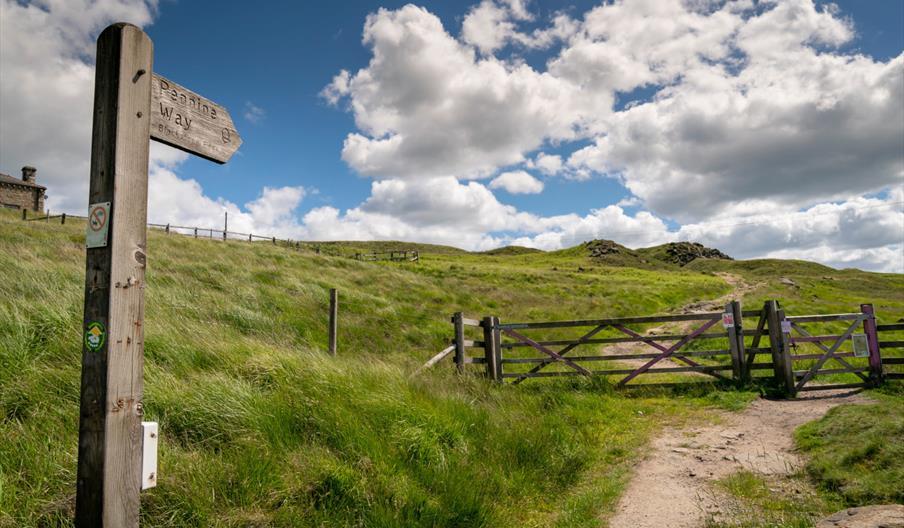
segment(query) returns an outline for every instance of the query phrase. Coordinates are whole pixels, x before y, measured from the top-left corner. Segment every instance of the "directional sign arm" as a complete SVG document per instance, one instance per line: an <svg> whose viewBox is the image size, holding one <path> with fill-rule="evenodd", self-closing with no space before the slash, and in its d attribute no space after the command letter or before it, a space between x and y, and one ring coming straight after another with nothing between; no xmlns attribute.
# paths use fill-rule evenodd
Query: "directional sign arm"
<svg viewBox="0 0 904 528"><path fill-rule="evenodd" d="M157 74L153 74L151 88L151 139L221 164L227 162L238 149L242 141L227 110L223 107Z"/></svg>

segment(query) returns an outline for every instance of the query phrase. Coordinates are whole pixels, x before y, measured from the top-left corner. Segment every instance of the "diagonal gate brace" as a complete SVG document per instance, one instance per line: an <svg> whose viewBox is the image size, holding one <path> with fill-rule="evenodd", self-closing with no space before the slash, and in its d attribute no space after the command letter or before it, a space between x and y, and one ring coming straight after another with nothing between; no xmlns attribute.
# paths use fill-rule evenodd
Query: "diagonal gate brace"
<svg viewBox="0 0 904 528"><path fill-rule="evenodd" d="M582 344L604 329L608 325L600 325L582 336L576 341L559 350L558 355L563 356L578 346ZM529 377L529 375L535 373L556 361L554 359L550 359L536 366L513 381L513 384L519 384Z"/></svg>
<svg viewBox="0 0 904 528"><path fill-rule="evenodd" d="M692 332L671 347L663 351L662 353L634 371L619 382L617 386L623 386L638 375L642 374L648 370L659 361L668 357L699 335L721 320L714 319L709 321Z"/></svg>
<svg viewBox="0 0 904 528"><path fill-rule="evenodd" d="M799 391L802 387L816 375L821 367L830 359L835 359L844 362L840 358L834 357L834 354L841 345L861 323L865 316L861 314L853 322L844 333L841 334L832 346L827 349L820 344L819 346L825 350L825 354L818 360L795 386L795 391Z"/></svg>
<svg viewBox="0 0 904 528"><path fill-rule="evenodd" d="M551 350L523 335L510 329L502 329L503 333L524 343L551 357L554 361L558 361L563 363L583 374L586 376L592 376L592 372L557 353Z"/></svg>
<svg viewBox="0 0 904 528"><path fill-rule="evenodd" d="M642 342L662 352L668 351L666 347L653 341L652 338L647 338L632 330L620 325L613 325L613 327L626 334L633 337L643 339ZM702 367L704 366L682 355L677 354L673 354L673 358L693 367ZM728 380L728 378L716 372L711 372L703 371L704 374L708 374L719 379Z"/></svg>

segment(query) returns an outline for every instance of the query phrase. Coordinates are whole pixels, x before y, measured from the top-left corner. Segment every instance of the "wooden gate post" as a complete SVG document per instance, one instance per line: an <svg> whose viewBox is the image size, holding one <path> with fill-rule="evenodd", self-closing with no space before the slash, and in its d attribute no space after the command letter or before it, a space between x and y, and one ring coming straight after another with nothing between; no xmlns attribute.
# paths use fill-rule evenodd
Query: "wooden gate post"
<svg viewBox="0 0 904 528"><path fill-rule="evenodd" d="M337 349L338 314L338 290L334 288L330 290L330 306L329 329L329 354L336 357Z"/></svg>
<svg viewBox="0 0 904 528"><path fill-rule="evenodd" d="M777 315L778 315L779 327L781 342L781 372L780 379L783 383L785 388L786 394L790 397L796 396L796 389L795 376L793 370L793 364L791 343L790 336L790 329L785 332L786 318L785 313L783 309L779 308Z"/></svg>
<svg viewBox="0 0 904 528"><path fill-rule="evenodd" d="M500 372L501 368L500 362L501 358L498 346L499 340L498 317L487 316L483 320L481 324L483 328L486 369L487 377L496 382L501 382Z"/></svg>
<svg viewBox="0 0 904 528"><path fill-rule="evenodd" d="M464 359L465 355L464 338L463 312L456 312L451 319L454 326L454 340L455 350L453 358L455 364L458 372L461 373L464 371Z"/></svg>
<svg viewBox="0 0 904 528"><path fill-rule="evenodd" d="M782 329L782 323L785 319L783 310L779 309L778 301L770 300L765 302L766 313L775 381L785 390L786 396L793 397L795 393L795 387L789 347L789 341Z"/></svg>
<svg viewBox="0 0 904 528"><path fill-rule="evenodd" d="M137 27L127 24L115 24L103 30L97 42L89 201L93 212L88 219L89 230L102 231L102 243L88 244L82 346L82 367L75 523L78 527L138 527L141 479L143 368L143 318L146 258L146 233L151 86L153 45L148 36Z"/></svg>
<svg viewBox="0 0 904 528"><path fill-rule="evenodd" d="M870 385L875 387L881 384L884 376L882 362L879 345L877 328L873 306L870 304L861 304L860 308L862 313L866 314L867 318L863 322L864 333L866 333L869 350L869 371Z"/></svg>
<svg viewBox="0 0 904 528"><path fill-rule="evenodd" d="M501 338L500 321L498 317L494 316L492 318L493 331L492 335L495 358L496 376L496 381L500 384L504 382L503 373L503 350L501 344Z"/></svg>
<svg viewBox="0 0 904 528"><path fill-rule="evenodd" d="M733 379L739 383L745 383L747 381L748 370L746 366L746 360L742 321L742 312L740 302L736 301L732 301L725 306L725 313L732 314L732 324L727 329L730 350L732 362L732 369Z"/></svg>

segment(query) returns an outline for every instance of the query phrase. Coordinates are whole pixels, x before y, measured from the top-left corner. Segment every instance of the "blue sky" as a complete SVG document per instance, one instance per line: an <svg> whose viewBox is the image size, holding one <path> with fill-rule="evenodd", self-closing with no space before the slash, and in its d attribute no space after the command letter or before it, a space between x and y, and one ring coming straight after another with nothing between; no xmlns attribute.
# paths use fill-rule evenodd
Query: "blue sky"
<svg viewBox="0 0 904 528"><path fill-rule="evenodd" d="M255 199L263 186L301 185L318 189L319 194L307 200L306 206L328 204L343 209L356 206L369 195L371 181L356 174L341 158L342 140L355 128L352 115L327 104L318 94L340 69L354 70L366 66L372 55L360 40L366 16L380 8L395 9L409 2L268 2L263 9L251 9L241 2L187 1L166 0L161 4L159 17L146 30L155 43L155 70L219 102L230 110L244 140L240 154L224 167L199 159L188 159L179 174L199 180L206 192L241 204ZM852 0L836 2L842 15L853 18L858 36L842 49L855 50L884 61L901 53L904 48L904 2L889 0L866 2ZM617 202L629 194L615 179L598 178L583 182L555 179L540 195L508 195L505 202L544 215L582 213ZM416 2L440 17L447 31L458 35L465 15L474 2ZM530 5L538 15L562 11L579 15L599 2L545 1ZM241 117L249 101L266 112L258 124ZM541 66L558 50L550 49L527 54L529 62ZM565 154L575 149L571 144L545 151ZM623 101L636 100L627 93Z"/></svg>
<svg viewBox="0 0 904 528"><path fill-rule="evenodd" d="M230 162L221 166L164 148L152 147L149 212L152 221L218 226L225 209L237 229L300 239L393 239L442 243L475 250L513 243L554 250L595 238L609 238L634 248L678 239L700 241L741 258L770 257L811 259L833 266L904 272L904 1L813 0L683 2L679 0L560 1L484 0L469 2L221 2L158 0L0 1L0 170L14 175L23 164L36 165L53 209L80 212L86 205L94 40L106 24L124 20L142 26L155 43L155 71L228 107L245 142Z"/></svg>

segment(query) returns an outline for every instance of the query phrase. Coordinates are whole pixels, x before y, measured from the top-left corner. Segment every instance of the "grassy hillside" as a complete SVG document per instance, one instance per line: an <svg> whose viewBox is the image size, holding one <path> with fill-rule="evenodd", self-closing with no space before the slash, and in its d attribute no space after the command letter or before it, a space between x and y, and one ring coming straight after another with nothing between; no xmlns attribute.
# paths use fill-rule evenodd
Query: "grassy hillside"
<svg viewBox="0 0 904 528"><path fill-rule="evenodd" d="M161 422L159 487L142 494L143 521L151 526L595 526L612 508L645 441L662 424L704 419L706 406L738 407L751 393L718 391L680 396L614 393L604 380L527 383L518 387L495 387L476 377L454 375L446 363L415 379L409 373L449 342L449 314L461 310L472 316L497 315L505 320L556 319L660 313L728 293L732 287L713 273L731 272L763 284L750 294L751 303L776 294L795 308L846 309L872 299L882 314L904 317L904 281L901 276L830 270L808 264L790 264L786 271L801 286L793 290L778 282L773 263L707 262L669 270L603 265L578 252L479 254L405 243L404 248L421 250L421 263L361 263L343 256L374 248L399 248L391 243L321 243L321 254L257 243L199 240L153 231L149 235L145 355L145 407L147 419ZM0 216L0 454L0 526L64 526L71 523L75 482L85 224L24 223L4 212ZM328 288L340 289L339 358L325 357ZM837 283L815 278L822 275L837 277Z"/></svg>

